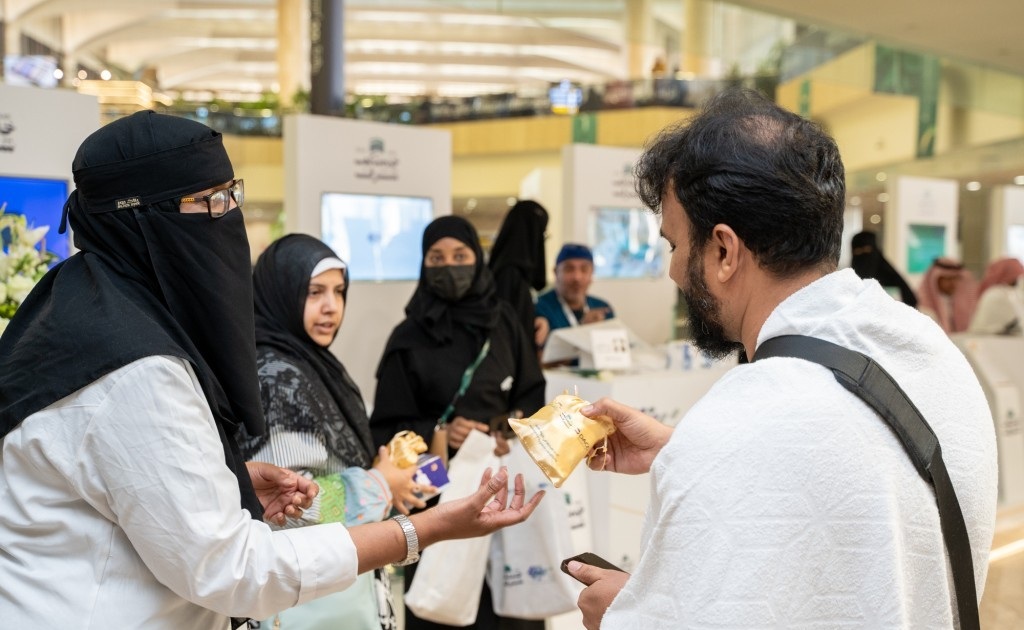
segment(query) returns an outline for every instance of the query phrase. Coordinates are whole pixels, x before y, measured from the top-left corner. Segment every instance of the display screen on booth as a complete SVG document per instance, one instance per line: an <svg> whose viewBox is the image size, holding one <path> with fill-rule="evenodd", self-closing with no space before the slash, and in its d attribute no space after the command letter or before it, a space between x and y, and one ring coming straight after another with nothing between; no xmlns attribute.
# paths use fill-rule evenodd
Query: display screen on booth
<svg viewBox="0 0 1024 630"><path fill-rule="evenodd" d="M627 278L660 277L663 272L664 261L662 244L660 238L660 225L656 217L649 211L637 208L598 207L593 210L590 222L590 240L594 254L595 278Z"/></svg>
<svg viewBox="0 0 1024 630"><path fill-rule="evenodd" d="M434 218L432 198L424 197L359 194L329 192L321 195L321 224L322 238L349 266L350 280L357 281L417 280L420 272L422 235L425 228Z"/></svg>
<svg viewBox="0 0 1024 630"><path fill-rule="evenodd" d="M0 205L7 213L24 215L29 227L36 228L46 226L50 228L43 240L43 245L46 250L56 254L59 261L69 256L69 241L68 234L60 235L58 231L64 204L67 199L67 181L61 180L4 176L0 175Z"/></svg>
<svg viewBox="0 0 1024 630"><path fill-rule="evenodd" d="M908 228L907 239L907 271L912 274L918 274L925 273L932 264L935 259L945 255L946 226L940 225L910 224Z"/></svg>
<svg viewBox="0 0 1024 630"><path fill-rule="evenodd" d="M1012 224L1007 227L1007 255L1016 257L1024 261L1024 225L1016 224Z"/></svg>

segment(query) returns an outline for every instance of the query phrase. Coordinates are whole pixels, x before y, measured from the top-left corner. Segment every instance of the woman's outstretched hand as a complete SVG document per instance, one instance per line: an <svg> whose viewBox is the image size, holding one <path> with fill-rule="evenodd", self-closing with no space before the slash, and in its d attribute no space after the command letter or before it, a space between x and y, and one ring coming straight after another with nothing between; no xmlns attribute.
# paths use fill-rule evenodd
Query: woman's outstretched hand
<svg viewBox="0 0 1024 630"><path fill-rule="evenodd" d="M522 522L530 516L544 495L542 490L526 501L523 475L516 475L510 498L507 471L503 466L496 474L489 469L484 472L478 490L466 497L441 504L408 517L416 530L420 549L444 540L468 538L489 534L504 527ZM406 540L401 528L392 521L382 523L373 523L352 527L348 531L358 553L358 573L401 560L406 554Z"/></svg>
<svg viewBox="0 0 1024 630"><path fill-rule="evenodd" d="M525 521L532 513L543 497L545 491L539 491L527 501L525 495L525 485L521 474L515 475L513 490L510 498L507 469L503 467L494 473L488 468L483 474L479 488L475 493L464 498L444 503L412 517L423 546L442 540L474 537L489 534L499 529Z"/></svg>

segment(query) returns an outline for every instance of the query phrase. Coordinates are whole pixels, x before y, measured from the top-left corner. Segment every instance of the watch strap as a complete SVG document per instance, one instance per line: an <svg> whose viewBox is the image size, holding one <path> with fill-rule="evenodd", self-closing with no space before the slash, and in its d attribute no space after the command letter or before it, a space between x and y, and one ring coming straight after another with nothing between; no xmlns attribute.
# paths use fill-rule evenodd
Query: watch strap
<svg viewBox="0 0 1024 630"><path fill-rule="evenodd" d="M399 514L392 517L391 519L398 523L402 530L405 537L407 553L405 559L399 562L393 563L396 566L405 566L417 562L420 556L419 549L419 542L415 527L407 516Z"/></svg>

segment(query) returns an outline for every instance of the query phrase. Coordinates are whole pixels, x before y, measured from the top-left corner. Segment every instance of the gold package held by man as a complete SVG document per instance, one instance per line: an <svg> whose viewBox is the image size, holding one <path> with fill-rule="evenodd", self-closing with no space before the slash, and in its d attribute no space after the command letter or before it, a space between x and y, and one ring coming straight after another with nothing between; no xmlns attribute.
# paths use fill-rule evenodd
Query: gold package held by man
<svg viewBox="0 0 1024 630"><path fill-rule="evenodd" d="M565 393L555 397L553 401L528 418L518 419L509 417L509 422L525 449L556 488L560 487L579 463L596 447L602 447L606 437L615 431L614 425L610 418L602 416L590 418L580 413L580 409L590 403L572 394Z"/></svg>
<svg viewBox="0 0 1024 630"><path fill-rule="evenodd" d="M401 431L394 436L390 441L387 447L391 461L400 468L408 468L416 466L418 461L419 455L427 451L427 446L423 438L414 432L410 431Z"/></svg>

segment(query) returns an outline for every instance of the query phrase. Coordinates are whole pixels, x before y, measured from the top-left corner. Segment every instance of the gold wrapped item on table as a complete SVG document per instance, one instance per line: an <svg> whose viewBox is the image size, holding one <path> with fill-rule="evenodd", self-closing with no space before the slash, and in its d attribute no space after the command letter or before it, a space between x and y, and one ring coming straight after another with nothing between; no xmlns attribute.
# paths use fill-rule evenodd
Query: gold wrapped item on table
<svg viewBox="0 0 1024 630"><path fill-rule="evenodd" d="M596 447L600 450L604 446L603 441L616 430L611 419L603 416L589 418L578 411L591 403L574 395L563 393L530 417L521 419L509 418L509 422L527 452L556 488L560 487L579 463Z"/></svg>

